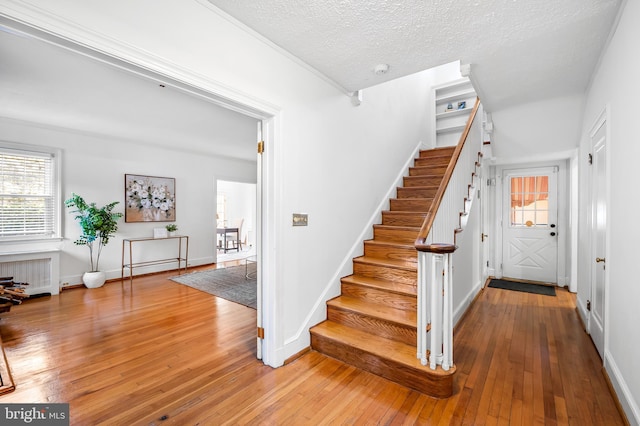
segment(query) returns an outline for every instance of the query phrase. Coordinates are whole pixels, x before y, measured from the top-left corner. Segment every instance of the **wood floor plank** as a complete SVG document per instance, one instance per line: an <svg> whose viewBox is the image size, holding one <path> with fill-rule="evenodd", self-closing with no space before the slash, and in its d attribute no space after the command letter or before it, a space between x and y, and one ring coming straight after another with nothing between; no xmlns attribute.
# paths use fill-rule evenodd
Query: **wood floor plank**
<svg viewBox="0 0 640 426"><path fill-rule="evenodd" d="M600 358L575 313L575 296L559 288L556 298L488 288L483 290L455 331L454 350L457 372L454 381L454 395L447 399L432 398L312 351L276 370L255 359L256 311L167 280L174 272L135 278L133 285L112 282L99 289L67 289L58 297L31 299L2 315L0 332L16 389L0 397L0 403L23 402L70 402L71 425L249 424L307 425L326 424L431 424L438 425L465 424L484 425L546 424L568 425L623 424L603 376Z"/></svg>

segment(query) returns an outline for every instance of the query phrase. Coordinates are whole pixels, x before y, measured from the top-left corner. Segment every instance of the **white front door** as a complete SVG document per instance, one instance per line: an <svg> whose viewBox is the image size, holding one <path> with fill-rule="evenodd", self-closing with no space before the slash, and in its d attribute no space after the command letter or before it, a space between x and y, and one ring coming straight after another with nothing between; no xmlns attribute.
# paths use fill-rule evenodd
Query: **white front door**
<svg viewBox="0 0 640 426"><path fill-rule="evenodd" d="M602 359L604 358L605 292L605 280L606 258L605 252L606 230L606 215L607 211L606 200L606 121L592 136L593 151L592 158L592 187L593 191L592 200L592 245L591 317L589 321L589 332Z"/></svg>
<svg viewBox="0 0 640 426"><path fill-rule="evenodd" d="M503 277L510 278L553 283L557 283L558 242L557 211L557 167L536 168L509 170L505 170L503 186L504 190L502 223L503 231Z"/></svg>

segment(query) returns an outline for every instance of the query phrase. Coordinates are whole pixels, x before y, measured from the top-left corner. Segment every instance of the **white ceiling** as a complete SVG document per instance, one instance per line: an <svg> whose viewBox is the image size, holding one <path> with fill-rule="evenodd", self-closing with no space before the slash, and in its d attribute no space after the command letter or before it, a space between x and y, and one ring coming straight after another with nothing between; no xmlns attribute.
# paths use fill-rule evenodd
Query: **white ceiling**
<svg viewBox="0 0 640 426"><path fill-rule="evenodd" d="M190 151L200 153L252 161L256 161L257 120L221 107L203 99L168 86L161 88L158 82L132 73L33 38L23 36L5 29L0 34L0 116L116 137L128 140Z"/></svg>
<svg viewBox="0 0 640 426"><path fill-rule="evenodd" d="M494 111L504 106L584 91L611 29L622 0L394 0L330 0L303 2L287 0L207 0L214 5L321 72L348 91L354 91L456 60L471 64L474 81L479 87L485 109ZM380 63L390 64L389 72L381 77L373 73L373 68Z"/></svg>

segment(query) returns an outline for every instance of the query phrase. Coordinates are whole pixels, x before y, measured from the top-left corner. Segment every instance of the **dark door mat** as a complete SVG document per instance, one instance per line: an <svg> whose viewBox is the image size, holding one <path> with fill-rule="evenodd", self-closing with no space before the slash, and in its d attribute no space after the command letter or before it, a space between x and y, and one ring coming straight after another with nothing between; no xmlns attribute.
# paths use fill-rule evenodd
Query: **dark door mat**
<svg viewBox="0 0 640 426"><path fill-rule="evenodd" d="M555 287L551 286L542 285L525 283L520 282L497 279L492 279L489 284L489 287L524 292L552 296L556 296Z"/></svg>

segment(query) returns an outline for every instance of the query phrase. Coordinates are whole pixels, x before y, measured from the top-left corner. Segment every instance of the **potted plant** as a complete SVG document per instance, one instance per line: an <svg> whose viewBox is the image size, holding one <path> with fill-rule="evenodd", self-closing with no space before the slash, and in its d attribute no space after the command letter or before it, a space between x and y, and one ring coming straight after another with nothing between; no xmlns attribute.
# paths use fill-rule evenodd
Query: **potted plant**
<svg viewBox="0 0 640 426"><path fill-rule="evenodd" d="M176 224L169 224L165 227L168 232L168 236L174 236L176 231L178 230L178 228Z"/></svg>
<svg viewBox="0 0 640 426"><path fill-rule="evenodd" d="M72 197L65 201L66 208L76 208L70 212L76 213L75 219L79 222L82 232L81 236L73 243L77 245L85 245L89 248L90 256L90 265L91 269L83 275L83 283L89 288L94 288L102 286L106 280L106 276L104 272L99 271L99 261L102 248L106 245L117 230L117 221L123 214L111 212L118 202L113 202L106 205L104 207L98 208L95 203L88 203L79 195L72 193Z"/></svg>

